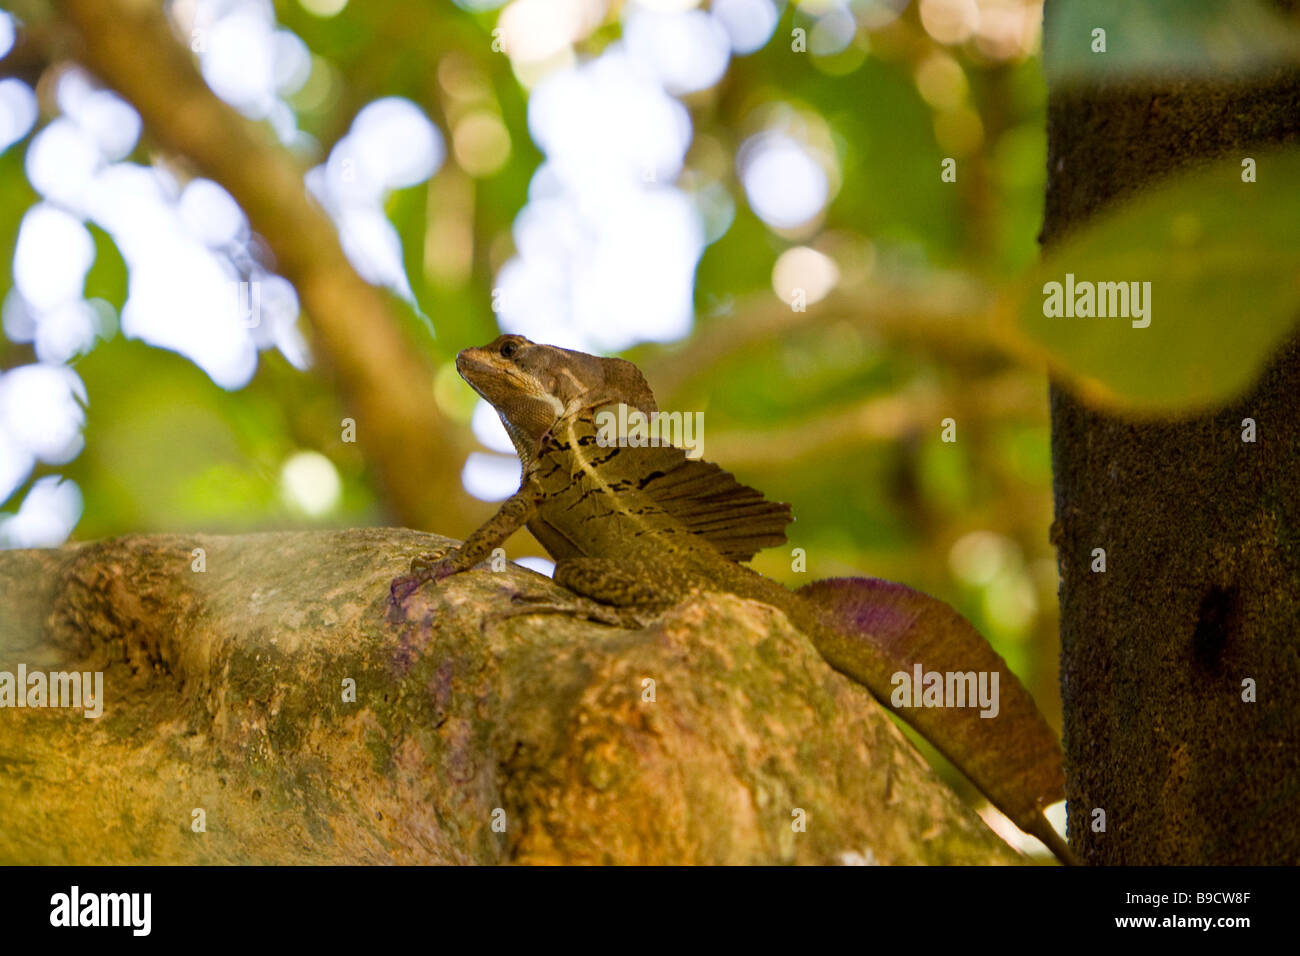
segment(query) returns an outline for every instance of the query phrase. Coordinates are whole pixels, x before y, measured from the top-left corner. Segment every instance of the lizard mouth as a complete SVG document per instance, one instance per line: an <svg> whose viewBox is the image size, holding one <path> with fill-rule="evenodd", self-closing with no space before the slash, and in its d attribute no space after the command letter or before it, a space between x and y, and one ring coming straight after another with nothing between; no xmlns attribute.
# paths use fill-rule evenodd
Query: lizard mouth
<svg viewBox="0 0 1300 956"><path fill-rule="evenodd" d="M466 348L457 354L455 364L458 374L482 397L495 406L498 400L511 393L523 389L526 384L526 377L512 366L501 362L493 353L486 353L482 348Z"/></svg>
<svg viewBox="0 0 1300 956"><path fill-rule="evenodd" d="M480 349L463 349L457 355L455 363L458 374L477 392L484 397L484 387L494 379L504 377L507 371L482 357Z"/></svg>

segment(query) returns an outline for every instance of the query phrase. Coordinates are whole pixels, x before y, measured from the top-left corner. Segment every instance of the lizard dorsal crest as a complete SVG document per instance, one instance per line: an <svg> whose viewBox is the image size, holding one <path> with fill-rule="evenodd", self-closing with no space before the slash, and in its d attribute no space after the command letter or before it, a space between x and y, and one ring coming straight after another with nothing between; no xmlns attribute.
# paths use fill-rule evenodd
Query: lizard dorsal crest
<svg viewBox="0 0 1300 956"><path fill-rule="evenodd" d="M687 457L684 450L671 446L624 449L623 454L634 455L642 475L638 488L692 532L705 538L728 559L748 562L761 549L786 542L785 527L793 520L789 504L769 501L757 490L739 483L731 474L714 463Z"/></svg>
<svg viewBox="0 0 1300 956"><path fill-rule="evenodd" d="M600 384L589 391L582 403L584 408L593 408L608 404L622 402L647 414L658 411L657 403L652 391L639 368L631 362L616 358L598 358L602 374Z"/></svg>

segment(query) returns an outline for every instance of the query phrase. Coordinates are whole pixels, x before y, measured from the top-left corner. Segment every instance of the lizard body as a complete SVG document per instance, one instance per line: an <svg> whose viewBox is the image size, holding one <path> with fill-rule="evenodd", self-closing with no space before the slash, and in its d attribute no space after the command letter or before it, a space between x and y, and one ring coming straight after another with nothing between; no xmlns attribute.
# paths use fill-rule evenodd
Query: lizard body
<svg viewBox="0 0 1300 956"><path fill-rule="evenodd" d="M915 640L919 622L951 629L960 617L939 602L899 585L867 578L817 582L795 592L741 564L762 548L785 542L784 526L792 520L789 505L772 503L716 465L687 457L681 448L602 446L594 417L597 410L619 401L647 413L656 411L655 398L638 369L630 363L533 343L509 334L484 347L463 350L457 357L457 370L498 412L522 460L521 487L494 516L451 553L418 558L412 565L413 576L393 582L397 600L421 583L470 569L525 524L556 561L555 583L600 605L636 615L654 614L675 604L694 590L726 592L775 607L809 638L831 666L867 687L888 708L904 642ZM1016 743L1034 752L1022 756L1023 766L1003 768L1005 755L971 754L986 738L987 727L954 723L952 711L894 709L959 766L1020 827L1044 840L1060 857L1069 853L1040 812L1062 789L1059 746L1028 695L992 649L983 644L959 655L962 669L1000 667L1015 687L1010 705L1032 711L1019 717L1032 731ZM931 644L931 657L953 654ZM998 779L1004 768L1014 782Z"/></svg>

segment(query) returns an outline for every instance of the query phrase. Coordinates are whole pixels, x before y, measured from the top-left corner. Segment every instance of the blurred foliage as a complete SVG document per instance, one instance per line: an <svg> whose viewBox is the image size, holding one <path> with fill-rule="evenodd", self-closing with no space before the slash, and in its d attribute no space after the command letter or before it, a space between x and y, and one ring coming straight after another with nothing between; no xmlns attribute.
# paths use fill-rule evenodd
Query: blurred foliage
<svg viewBox="0 0 1300 956"><path fill-rule="evenodd" d="M1277 5L1261 0L1149 0L1139 4L1126 0L1090 0L1085 4L1060 4L1056 26L1044 39L1054 83L1168 73L1220 76L1230 73L1240 75L1265 70L1296 59L1300 52L1300 33ZM1097 40L1103 40L1105 56L1097 55Z"/></svg>
<svg viewBox="0 0 1300 956"><path fill-rule="evenodd" d="M990 314L961 304L936 324L922 293L960 274L987 288L1011 287L1023 297L1020 330L1060 362L1115 389L1172 401L1212 398L1242 384L1280 326L1228 327L1214 320L1236 301L1257 303L1280 323L1296 297L1296 284L1278 280L1295 259L1284 234L1295 219L1294 164L1250 187L1230 184L1210 193L1166 192L1131 214L1081 238L1046 269L1155 279L1160 313L1187 316L1191 326L1162 323L1124 339L1122 362L1104 328L1042 322L1037 240L1044 194L1046 90L1036 49L1038 5L1016 0L1022 46L992 48L977 36L938 39L922 5L912 4L895 20L860 27L846 47L827 57L795 51L791 32L813 24L804 8L786 4L772 38L754 54L733 57L720 83L684 97L694 129L681 182L721 182L735 208L730 226L702 255L695 280L696 333L689 341L633 349L655 386L689 355L692 369L659 395L662 407L707 410L705 448L735 448L737 477L795 506L790 546L807 550L807 572L795 572L786 548L761 555L754 566L793 586L831 575L866 574L898 580L951 602L986 634L1056 720L1056 571L1047 533L1053 511L1045 376L996 350L962 347L963 336L988 334ZM449 157L429 182L391 194L385 208L403 243L404 264L416 304L434 323L436 339L409 309L408 338L437 370L434 400L467 428L472 396L450 369L456 351L497 335L491 297L498 270L513 251L512 227L542 157L528 133L528 88L492 41L499 10L472 12L445 1L348 2L336 16L314 16L297 0L277 0L274 13L312 52L312 79L288 101L315 144L299 157L305 168L321 161L364 105L380 97L404 96L419 106L449 141ZM33 480L54 472L77 481L86 505L76 538L162 530L240 531L319 524L365 526L389 519L358 446L339 441L340 402L323 380L264 350L252 384L228 393L186 359L116 334L72 363L89 393L85 450L67 467L41 466L8 503L15 507ZM836 189L823 215L805 229L774 231L750 210L736 172L736 150L775 110L794 118L833 151ZM767 333L753 334L759 311L773 307L773 266L784 251L806 244L836 263L842 293L872 290L898 314L891 326L868 310L822 315L816 302ZM280 491L284 461L305 448L327 456L343 482L340 504L324 516L306 517ZM451 149L450 128L471 109L499 117L509 138L509 156L496 170L466 170ZM12 261L19 220L36 199L22 161L30 136L0 155L0 254ZM121 310L128 288L126 267L108 235L92 228L97 253L84 292ZM1179 208L1196 206L1196 257L1171 264ZM618 4L574 51L592 56L619 36ZM1242 36L1191 20L1183 34L1194 58L1197 43ZM0 339L0 369L31 363L32 347ZM163 162L184 176L184 158L156 155L146 135L130 159ZM44 123L58 113L51 91L54 61L37 87ZM1181 377L1151 374L1152 364L1173 358L1204 366ZM1206 280L1211 262L1230 264L1228 283ZM806 448L786 439L820 432L827 438ZM941 441L942 421L956 421L957 442ZM956 181L941 180L941 163L956 158ZM534 543L516 540L517 556L542 553ZM609 322L619 322L619 302L609 302ZM1154 23L1181 22L1166 10Z"/></svg>

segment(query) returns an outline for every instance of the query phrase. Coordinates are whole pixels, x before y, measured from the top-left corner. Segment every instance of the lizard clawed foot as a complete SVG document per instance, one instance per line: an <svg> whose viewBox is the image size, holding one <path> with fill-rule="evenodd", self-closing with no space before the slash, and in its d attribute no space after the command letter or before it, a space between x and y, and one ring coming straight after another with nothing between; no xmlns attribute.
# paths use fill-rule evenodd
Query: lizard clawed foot
<svg viewBox="0 0 1300 956"><path fill-rule="evenodd" d="M390 585L390 603L399 606L424 583L427 579L419 575L402 575L393 579Z"/></svg>
<svg viewBox="0 0 1300 956"><path fill-rule="evenodd" d="M433 551L420 554L410 561L410 570L412 575L431 575L425 580L437 580L441 578L432 576L435 569L447 560L458 548L451 546L446 546Z"/></svg>
<svg viewBox="0 0 1300 956"><path fill-rule="evenodd" d="M390 585L390 595L392 602L399 605L427 581L439 581L453 574L456 569L454 561L458 548L454 547L444 547L431 552L423 553L412 559L409 574L395 578Z"/></svg>

